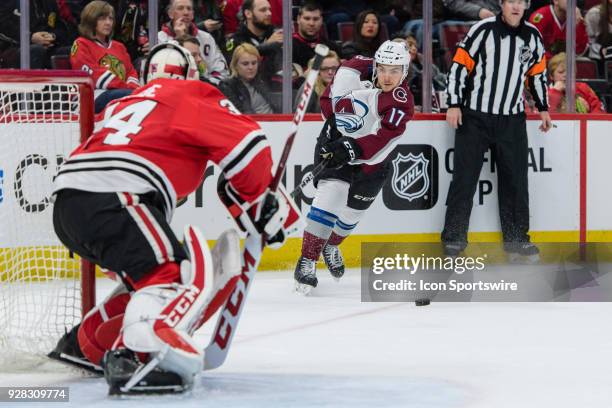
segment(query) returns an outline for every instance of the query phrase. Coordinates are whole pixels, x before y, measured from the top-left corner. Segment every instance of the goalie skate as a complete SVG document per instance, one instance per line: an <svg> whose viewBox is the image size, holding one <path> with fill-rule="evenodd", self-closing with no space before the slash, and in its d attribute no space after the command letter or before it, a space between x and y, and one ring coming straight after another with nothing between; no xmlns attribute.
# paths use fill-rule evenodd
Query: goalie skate
<svg viewBox="0 0 612 408"><path fill-rule="evenodd" d="M302 257L300 257L296 266L294 275L295 283L295 291L300 294L304 295L308 295L311 291L311 290L317 286L318 282L316 275L316 262L312 260Z"/></svg>
<svg viewBox="0 0 612 408"><path fill-rule="evenodd" d="M183 392L192 388L194 382L186 382L186 378L172 372L164 370L158 367L158 362L156 358L145 364L139 360L135 353L125 348L115 350L106 352L103 361L104 371L104 375L109 387L109 395L114 395L176 393Z"/></svg>
<svg viewBox="0 0 612 408"><path fill-rule="evenodd" d="M48 357L68 365L82 369L100 376L102 375L102 367L90 362L83 354L79 346L77 336L80 324L72 328L70 332L66 332L58 342L54 350L48 353Z"/></svg>

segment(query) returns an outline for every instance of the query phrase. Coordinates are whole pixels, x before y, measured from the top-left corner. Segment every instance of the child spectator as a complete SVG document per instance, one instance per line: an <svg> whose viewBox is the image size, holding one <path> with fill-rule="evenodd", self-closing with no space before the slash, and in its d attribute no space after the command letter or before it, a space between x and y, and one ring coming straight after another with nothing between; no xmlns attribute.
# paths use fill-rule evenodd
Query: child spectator
<svg viewBox="0 0 612 408"><path fill-rule="evenodd" d="M94 0L83 9L79 26L80 37L77 38L72 47L70 58L72 68L85 71L91 74L95 85L95 113L102 111L106 104L112 100L131 94L139 85L138 74L133 66L125 46L119 42L111 40L114 26L114 8L106 1Z"/></svg>
<svg viewBox="0 0 612 408"><path fill-rule="evenodd" d="M567 103L567 99L565 95L566 87L566 53L560 53L551 58L548 64L548 70L554 84L548 88L549 104L550 110L554 112L568 112ZM602 103L594 91L588 84L580 82L576 82L575 90L576 110L577 113L605 113Z"/></svg>
<svg viewBox="0 0 612 408"><path fill-rule="evenodd" d="M188 35L184 35L176 39L181 46L189 51L193 57L196 63L200 80L205 82L212 83L207 76L207 68L200 51L200 45L199 40L195 37Z"/></svg>

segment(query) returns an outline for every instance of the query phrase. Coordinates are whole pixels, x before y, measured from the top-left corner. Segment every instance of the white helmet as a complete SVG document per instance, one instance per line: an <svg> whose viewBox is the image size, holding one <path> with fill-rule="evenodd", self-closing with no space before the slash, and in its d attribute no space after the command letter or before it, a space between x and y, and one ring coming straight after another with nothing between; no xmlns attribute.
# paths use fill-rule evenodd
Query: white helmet
<svg viewBox="0 0 612 408"><path fill-rule="evenodd" d="M404 41L398 42L387 40L381 44L375 54L374 58L373 75L372 80L375 85L376 81L376 64L393 65L403 65L403 75L400 83L403 82L407 75L410 62L410 57L406 43Z"/></svg>
<svg viewBox="0 0 612 408"><path fill-rule="evenodd" d="M199 80L199 74L197 66L194 58L188 50L182 47L175 42L167 42L159 44L152 48L144 66L142 77L145 84L156 78L163 78L193 80Z"/></svg>

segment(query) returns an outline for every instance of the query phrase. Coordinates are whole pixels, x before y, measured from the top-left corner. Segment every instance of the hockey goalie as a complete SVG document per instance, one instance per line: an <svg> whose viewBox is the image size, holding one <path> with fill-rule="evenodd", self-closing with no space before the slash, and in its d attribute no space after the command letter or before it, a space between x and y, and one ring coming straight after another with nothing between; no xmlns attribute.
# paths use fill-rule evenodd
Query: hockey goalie
<svg viewBox="0 0 612 408"><path fill-rule="evenodd" d="M299 218L295 205L282 188L272 193L268 187L272 178L271 150L266 137L256 122L242 114L214 87L199 81L196 64L188 51L173 43L165 43L153 48L145 64L144 85L129 96L112 102L97 116L93 135L74 150L54 179L54 228L59 238L71 251L109 271L121 283L109 296L86 315L82 322L61 339L50 357L85 368L102 371L112 394L143 392L179 392L192 388L196 374L203 369L204 354L191 337L231 295L241 271L239 236L236 230L231 229L222 234L211 251L198 228L186 225L182 243L169 226L177 202L200 186L209 160L221 168L219 196L244 232L266 236L266 244L278 247L284 243L286 229Z"/></svg>

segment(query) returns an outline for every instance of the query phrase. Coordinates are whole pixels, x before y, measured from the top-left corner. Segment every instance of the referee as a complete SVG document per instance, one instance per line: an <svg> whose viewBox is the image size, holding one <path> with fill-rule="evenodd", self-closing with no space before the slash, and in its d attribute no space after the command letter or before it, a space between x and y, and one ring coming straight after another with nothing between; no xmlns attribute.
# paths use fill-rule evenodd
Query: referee
<svg viewBox="0 0 612 408"><path fill-rule="evenodd" d="M529 5L527 0L501 0L501 14L481 20L472 27L463 41L459 44L450 69L447 92L449 107L446 118L449 125L456 130L452 181L448 192L445 222L442 238L445 254L455 256L465 249L473 198L483 163L484 153L491 147L494 152L497 165L498 178L499 210L505 251L512 255L538 257L539 249L529 241L528 165L528 148L523 96L524 84L528 85L541 118L540 130L546 132L553 126L548 113L545 52L541 36L537 28L524 20L524 14Z"/></svg>

